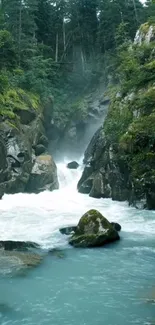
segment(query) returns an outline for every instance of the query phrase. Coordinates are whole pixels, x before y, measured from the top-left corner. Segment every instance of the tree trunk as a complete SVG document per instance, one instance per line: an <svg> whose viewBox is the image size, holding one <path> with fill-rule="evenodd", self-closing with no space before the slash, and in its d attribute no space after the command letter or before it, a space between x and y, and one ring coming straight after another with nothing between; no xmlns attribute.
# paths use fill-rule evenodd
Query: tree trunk
<svg viewBox="0 0 155 325"><path fill-rule="evenodd" d="M58 47L59 37L57 32L56 37L56 42L55 55L55 62L58 62L58 51L59 51Z"/></svg>
<svg viewBox="0 0 155 325"><path fill-rule="evenodd" d="M18 36L18 63L20 67L21 61L21 41L22 25L22 0L20 0L19 13L19 21Z"/></svg>
<svg viewBox="0 0 155 325"><path fill-rule="evenodd" d="M84 56L82 48L81 49L81 56L82 68L84 74L85 68L85 63Z"/></svg>
<svg viewBox="0 0 155 325"><path fill-rule="evenodd" d="M132 0L135 14L135 17L138 25L138 17L136 5L135 0Z"/></svg>
<svg viewBox="0 0 155 325"><path fill-rule="evenodd" d="M63 20L63 42L64 52L64 56L65 58L66 46L66 37L65 24L64 17Z"/></svg>

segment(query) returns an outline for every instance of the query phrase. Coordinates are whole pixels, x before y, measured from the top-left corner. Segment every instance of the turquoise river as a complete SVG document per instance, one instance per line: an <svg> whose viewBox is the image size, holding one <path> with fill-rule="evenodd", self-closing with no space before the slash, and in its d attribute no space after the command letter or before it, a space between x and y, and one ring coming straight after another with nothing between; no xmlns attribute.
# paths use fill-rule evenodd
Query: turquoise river
<svg viewBox="0 0 155 325"><path fill-rule="evenodd" d="M25 240L34 241L40 244L45 251L51 248L58 248L62 250L62 257L48 254L44 259L41 265L29 271L25 274L18 274L14 277L8 267L0 261L0 325L151 325L155 324L155 211L139 210L129 207L127 203L114 202L108 199L93 199L86 195L79 194L75 188L82 170L72 171L66 168L66 162L58 163L58 169L60 185L60 189L53 192L45 192L38 194L25 194L5 195L0 204L0 240ZM111 245L97 249L77 249L69 247L67 243L67 237L59 232L59 227L67 225L75 225L84 212L92 208L97 209L111 221L119 222L122 226L121 240Z"/></svg>

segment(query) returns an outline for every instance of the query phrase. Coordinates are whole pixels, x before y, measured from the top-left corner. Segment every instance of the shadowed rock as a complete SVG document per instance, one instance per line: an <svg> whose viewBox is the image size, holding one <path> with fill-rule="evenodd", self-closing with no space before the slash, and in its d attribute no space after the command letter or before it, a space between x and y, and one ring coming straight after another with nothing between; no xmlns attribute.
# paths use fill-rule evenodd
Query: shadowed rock
<svg viewBox="0 0 155 325"><path fill-rule="evenodd" d="M44 145L40 144L38 144L35 148L35 155L38 156L44 153L45 153L46 149Z"/></svg>
<svg viewBox="0 0 155 325"><path fill-rule="evenodd" d="M61 228L58 230L62 233L61 234L69 235L74 232L76 231L77 226L68 226L66 227Z"/></svg>
<svg viewBox="0 0 155 325"><path fill-rule="evenodd" d="M80 166L79 165L76 161L73 161L67 164L67 168L72 169L76 169Z"/></svg>
<svg viewBox="0 0 155 325"><path fill-rule="evenodd" d="M112 227L113 226L116 231L121 231L121 225L117 223L113 222L111 222Z"/></svg>
<svg viewBox="0 0 155 325"><path fill-rule="evenodd" d="M4 248L3 249L8 251L17 250L24 250L24 251L29 249L31 248L35 248L35 249L40 247L37 243L31 242L17 241L7 240L5 241L0 241L0 248Z"/></svg>

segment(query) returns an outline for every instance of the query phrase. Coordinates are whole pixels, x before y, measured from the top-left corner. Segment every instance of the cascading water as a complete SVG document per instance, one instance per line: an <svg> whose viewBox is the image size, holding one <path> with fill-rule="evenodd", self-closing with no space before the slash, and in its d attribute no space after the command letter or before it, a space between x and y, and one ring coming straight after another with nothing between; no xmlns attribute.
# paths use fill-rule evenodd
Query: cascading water
<svg viewBox="0 0 155 325"><path fill-rule="evenodd" d="M155 314L154 307L151 302L147 304L147 299L152 299L152 289L154 285L155 249L155 212L136 209L129 207L127 203L114 202L109 199L94 199L77 192L76 186L82 171L82 166L75 170L66 169L67 161L57 164L60 188L52 192L43 192L39 194L25 194L5 195L0 203L0 239L25 240L33 241L41 244L43 248L59 248L64 249L65 257L60 259L48 255L41 266L32 271L24 277L4 277L0 271L0 325L79 325L108 325L151 324ZM84 212L92 208L97 209L111 221L119 222L122 226L121 241L103 248L87 250L68 248L67 237L59 233L59 228L66 225L75 225Z"/></svg>

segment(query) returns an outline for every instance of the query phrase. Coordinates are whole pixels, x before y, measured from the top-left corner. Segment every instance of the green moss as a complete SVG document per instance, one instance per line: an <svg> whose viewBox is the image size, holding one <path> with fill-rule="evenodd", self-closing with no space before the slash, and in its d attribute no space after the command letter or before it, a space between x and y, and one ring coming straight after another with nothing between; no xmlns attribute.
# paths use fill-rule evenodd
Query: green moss
<svg viewBox="0 0 155 325"><path fill-rule="evenodd" d="M36 110L37 110L41 107L40 104L40 99L39 95L32 93L28 92L27 94L30 100L32 107Z"/></svg>
<svg viewBox="0 0 155 325"><path fill-rule="evenodd" d="M152 147L152 151L155 141L155 127L154 129L155 121L155 113L150 114L152 115L142 117L134 121L130 126L127 132L121 137L119 142L120 148L121 148L130 153L136 153L142 150L150 150L151 146Z"/></svg>
<svg viewBox="0 0 155 325"><path fill-rule="evenodd" d="M145 23L140 26L140 32L144 32L142 33L147 34L148 31L150 26L148 22Z"/></svg>
<svg viewBox="0 0 155 325"><path fill-rule="evenodd" d="M107 117L105 121L104 127L104 131L106 135L109 140L115 143L119 141L120 138L124 133L131 122L133 117L132 113L129 109L128 105L125 103L120 102L117 100L116 100L111 103Z"/></svg>
<svg viewBox="0 0 155 325"><path fill-rule="evenodd" d="M147 90L143 90L138 93L137 94L135 98L130 104L130 108L133 112L135 110L139 111L140 115L140 116L147 115L151 114L155 109L155 87L151 86L153 87L149 87Z"/></svg>
<svg viewBox="0 0 155 325"><path fill-rule="evenodd" d="M19 110L27 110L31 109L38 110L36 109L41 110L40 99L38 95L33 94L29 92L25 92L25 91L19 88L9 88L11 89L7 89L2 93L0 95L0 115L2 115L10 119L15 119Z"/></svg>
<svg viewBox="0 0 155 325"><path fill-rule="evenodd" d="M16 118L16 114L13 112L12 111L12 110L1 108L0 111L0 115L1 115L7 118L11 119L15 119Z"/></svg>
<svg viewBox="0 0 155 325"><path fill-rule="evenodd" d="M85 213L80 220L77 228L75 232L75 235L81 235L85 233L90 233L97 234L99 230L100 226L100 222L105 230L106 229L110 227L110 224L107 219L103 216L102 215L99 211L92 209Z"/></svg>
<svg viewBox="0 0 155 325"><path fill-rule="evenodd" d="M16 121L11 121L7 120L6 123L12 128L17 130L18 131L19 131L18 124L17 125Z"/></svg>

